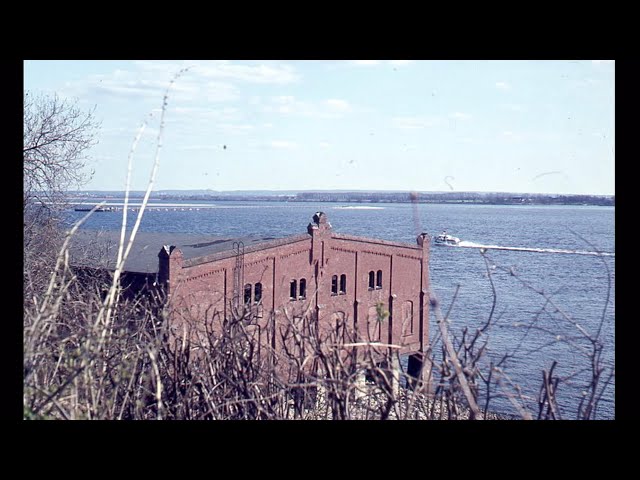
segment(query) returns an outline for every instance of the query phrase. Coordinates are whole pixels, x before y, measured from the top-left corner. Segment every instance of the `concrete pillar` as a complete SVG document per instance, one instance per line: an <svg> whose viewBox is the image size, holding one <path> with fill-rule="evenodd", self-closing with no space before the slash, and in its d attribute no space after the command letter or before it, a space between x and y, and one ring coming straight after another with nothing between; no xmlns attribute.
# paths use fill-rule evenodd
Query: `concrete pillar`
<svg viewBox="0 0 640 480"><path fill-rule="evenodd" d="M398 355L393 354L391 358L390 366L391 372L391 383L393 397L397 399L399 395L400 383L400 364Z"/></svg>

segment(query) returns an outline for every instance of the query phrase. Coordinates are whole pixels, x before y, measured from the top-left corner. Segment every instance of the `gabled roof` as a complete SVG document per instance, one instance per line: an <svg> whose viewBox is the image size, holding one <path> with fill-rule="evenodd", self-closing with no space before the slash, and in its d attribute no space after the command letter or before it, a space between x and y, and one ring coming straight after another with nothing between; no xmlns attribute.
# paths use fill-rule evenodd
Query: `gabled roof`
<svg viewBox="0 0 640 480"><path fill-rule="evenodd" d="M184 260L194 264L201 263L200 259L206 261L235 255L234 242L243 241L246 253L276 244L288 239L274 239L274 237L226 237L196 234L138 232L126 262L124 270L128 272L147 273L157 273L159 261L158 254L164 245L174 245L182 251ZM70 242L70 263L74 266L81 266L97 268L115 269L120 235L120 231L96 230L78 230ZM309 235L295 235L300 240Z"/></svg>

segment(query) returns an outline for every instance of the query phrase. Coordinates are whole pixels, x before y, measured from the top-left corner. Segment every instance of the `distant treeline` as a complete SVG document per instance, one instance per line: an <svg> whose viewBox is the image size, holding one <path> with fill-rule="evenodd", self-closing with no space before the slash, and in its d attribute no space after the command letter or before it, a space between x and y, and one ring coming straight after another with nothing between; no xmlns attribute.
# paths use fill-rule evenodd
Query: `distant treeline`
<svg viewBox="0 0 640 480"><path fill-rule="evenodd" d="M404 192L400 193L377 193L363 192L341 193L311 192L305 192L297 195L293 201L328 201L337 202L406 203L410 202L425 203L463 203L486 204L539 204L548 205L552 204L565 205L604 205L611 206L615 205L615 196L523 194L466 192L411 193Z"/></svg>
<svg viewBox="0 0 640 480"><path fill-rule="evenodd" d="M250 201L307 202L381 203L434 203L516 205L590 205L615 206L615 196L577 195L514 194L494 193L472 193L458 192L428 193L342 192L302 192L297 194L287 195L209 194L181 196L171 195L162 195L158 198L165 200L179 199L188 200L201 200L220 201L225 200Z"/></svg>
<svg viewBox="0 0 640 480"><path fill-rule="evenodd" d="M588 205L615 206L615 196L605 195L574 195L518 193L478 192L375 192L357 191L353 192L333 191L314 191L283 194L275 191L254 193L250 192L187 192L183 193L175 192L166 193L158 192L151 196L154 200L229 201L314 202L375 203L427 203L517 205ZM118 192L92 192L81 196L107 198L111 196L118 197ZM138 194L132 192L131 196L135 198Z"/></svg>

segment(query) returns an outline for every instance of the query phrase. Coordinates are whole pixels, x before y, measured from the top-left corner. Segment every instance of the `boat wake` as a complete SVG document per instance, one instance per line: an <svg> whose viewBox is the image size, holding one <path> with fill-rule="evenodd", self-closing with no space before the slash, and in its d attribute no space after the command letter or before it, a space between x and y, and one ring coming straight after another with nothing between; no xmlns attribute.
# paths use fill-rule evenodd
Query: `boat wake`
<svg viewBox="0 0 640 480"><path fill-rule="evenodd" d="M547 248L512 247L493 245L488 245L467 241L462 241L456 246L464 248L478 248L498 250L523 251L528 252L548 253L569 254L585 255L606 256L614 257L616 253L610 252L584 251L580 250L557 249Z"/></svg>

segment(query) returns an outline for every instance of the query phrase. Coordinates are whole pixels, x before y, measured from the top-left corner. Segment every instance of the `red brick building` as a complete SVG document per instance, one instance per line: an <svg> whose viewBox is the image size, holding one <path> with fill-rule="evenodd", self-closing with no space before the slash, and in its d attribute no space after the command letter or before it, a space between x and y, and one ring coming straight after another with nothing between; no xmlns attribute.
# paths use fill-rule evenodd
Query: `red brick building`
<svg viewBox="0 0 640 480"><path fill-rule="evenodd" d="M415 372L429 341L429 259L430 237L423 233L417 237L417 245L334 233L325 213L318 211L304 233L278 239L271 237L222 238L207 235L139 232L125 264L121 283L124 297L133 299L141 292L160 302L170 301L170 326L176 340L188 328L190 338L198 337L206 329L234 316L234 312L250 313L260 339L277 348L279 336L277 330L299 317L318 322L319 329L333 328L340 323L357 332L360 340L396 345L401 355L409 355L409 370ZM78 231L71 246L71 263L90 277L114 268L120 232Z"/></svg>
<svg viewBox="0 0 640 480"><path fill-rule="evenodd" d="M180 319L192 322L205 322L215 318L229 318L233 309L243 305L249 307L260 323L275 318L275 325L280 321L312 315L320 324L335 325L335 321L344 321L355 327L364 339L401 346L400 354L417 353L427 347L429 336L429 255L430 237L423 233L417 237L417 245L334 233L325 213L317 212L305 233L280 239L248 239L244 240L221 239L163 246L158 256L157 282L165 288L176 316L172 320L178 327Z"/></svg>

